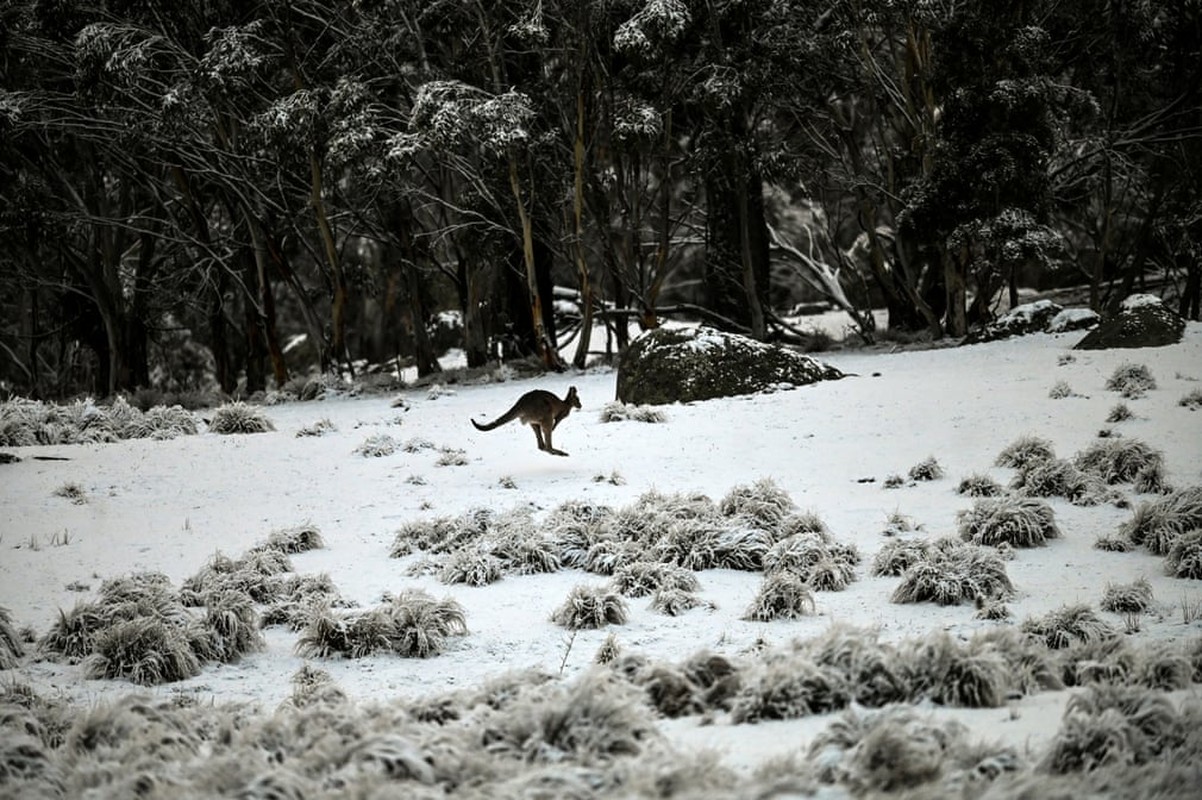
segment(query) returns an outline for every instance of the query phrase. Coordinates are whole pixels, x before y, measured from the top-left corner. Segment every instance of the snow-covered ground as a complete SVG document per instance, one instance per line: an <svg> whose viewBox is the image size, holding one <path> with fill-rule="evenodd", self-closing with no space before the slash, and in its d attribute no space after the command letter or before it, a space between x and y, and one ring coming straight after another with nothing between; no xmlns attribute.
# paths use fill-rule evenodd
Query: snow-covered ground
<svg viewBox="0 0 1202 800"><path fill-rule="evenodd" d="M1045 437L1066 458L1094 443L1104 427L1163 451L1167 481L1177 488L1202 484L1202 413L1177 404L1188 392L1202 388L1202 325L1191 322L1181 345L1146 350L1073 352L1083 333L1036 335L969 347L890 352L845 350L819 356L851 377L787 391L665 407L665 423L601 422L598 411L614 397L615 373L607 368L526 380L401 391L408 408L393 408L396 396L341 396L263 408L277 430L253 435L199 435L92 445L8 448L24 460L0 467L0 605L10 610L14 623L44 633L61 612L91 598L102 580L136 571L163 571L177 586L219 552L235 558L278 529L308 522L319 527L325 547L291 557L298 573L327 573L346 599L371 607L385 594L416 586L463 604L470 634L452 639L445 653L425 660L382 655L358 659L316 660L353 699L421 698L471 686L507 670L534 667L570 678L588 668L609 633L625 651L678 660L702 649L729 655L819 634L836 624L877 627L889 642L943 630L958 638L1080 602L1097 608L1106 584L1148 579L1156 604L1130 636L1137 645L1197 638L1202 622L1184 622L1182 605L1202 601L1202 585L1165 576L1162 556L1095 550L1093 541L1131 519L1132 509L1107 504L1085 507L1050 499L1062 536L1043 547L1018 551L1006 567L1016 589L1010 622L976 620L972 605L891 604L899 578L868 575L891 514L905 515L929 537L957 534L957 514L973 503L955 490L961 478L981 472L1007 485L1014 471L993 465L999 452L1022 435ZM629 600L629 622L572 635L549 618L577 584L602 585L606 578L574 570L506 578L486 586L443 585L436 577L406 574L416 557L388 557L396 532L405 523L484 507L500 511L525 506L542 514L569 500L624 507L646 492L701 492L718 501L733 487L771 478L802 509L818 514L836 541L855 545L865 559L845 591L816 593L816 614L793 621L754 622L741 619L763 580L759 573L712 569L698 574L707 607L672 617L650 611L646 598ZM277 705L291 692L290 678L306 661L295 653L296 633L271 627L265 649L230 665L207 666L197 678L149 689L82 677L82 667L30 659L0 680L26 682L40 692L87 704L136 690ZM662 723L669 738L686 748L714 747L738 768L802 747L829 719L820 717L755 725L702 725L696 717ZM951 711L978 736L1025 746L1045 742L1056 730L1068 692L1028 696L1003 709ZM555 445L571 454L562 459L537 451L531 431L513 424L482 434L468 422L498 417L522 393L537 386L561 394L576 385L584 405L556 430ZM1158 385L1141 398L1123 400L1104 384L1125 362L1147 365ZM434 447L376 458L358 455L355 448L376 434L429 441ZM946 477L886 489L885 483L932 456ZM296 437L298 430L327 418L337 430L320 437ZM1119 401L1129 405L1135 418L1108 425L1105 418ZM467 464L439 467L440 448L463 451ZM54 491L71 482L84 489L84 502L74 504ZM1048 393L1057 382L1068 383L1070 396L1054 399ZM1122 630L1123 616L1098 612Z"/></svg>

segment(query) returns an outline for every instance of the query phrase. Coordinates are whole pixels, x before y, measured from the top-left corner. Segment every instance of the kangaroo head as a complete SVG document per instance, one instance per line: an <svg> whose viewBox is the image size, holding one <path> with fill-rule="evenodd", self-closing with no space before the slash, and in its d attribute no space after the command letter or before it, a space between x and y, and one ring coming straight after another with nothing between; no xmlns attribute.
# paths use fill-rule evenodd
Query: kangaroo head
<svg viewBox="0 0 1202 800"><path fill-rule="evenodd" d="M571 386L568 391L565 402L576 409L580 409L582 406L575 386Z"/></svg>

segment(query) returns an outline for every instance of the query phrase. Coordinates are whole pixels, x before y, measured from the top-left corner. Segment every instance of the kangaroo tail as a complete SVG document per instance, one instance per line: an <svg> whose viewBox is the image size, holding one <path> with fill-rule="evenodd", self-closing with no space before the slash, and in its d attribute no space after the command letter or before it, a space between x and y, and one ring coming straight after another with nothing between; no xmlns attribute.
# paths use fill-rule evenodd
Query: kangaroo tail
<svg viewBox="0 0 1202 800"><path fill-rule="evenodd" d="M484 431L490 431L511 421L518 416L519 410L518 405L516 405L494 421L486 423L477 423L474 419L470 421L477 430Z"/></svg>

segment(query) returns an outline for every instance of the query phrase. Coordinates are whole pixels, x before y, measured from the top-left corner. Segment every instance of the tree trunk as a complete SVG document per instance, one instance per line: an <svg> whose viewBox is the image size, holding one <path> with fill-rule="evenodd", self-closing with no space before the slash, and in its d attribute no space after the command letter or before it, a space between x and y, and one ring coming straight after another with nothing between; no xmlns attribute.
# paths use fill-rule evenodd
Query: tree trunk
<svg viewBox="0 0 1202 800"><path fill-rule="evenodd" d="M561 371L563 366L544 321L542 299L539 284L538 266L536 262L532 223L521 189L518 171L517 156L511 153L509 157L509 170L510 186L516 203L521 230L522 251L533 331L536 342L537 351L546 368Z"/></svg>
<svg viewBox="0 0 1202 800"><path fill-rule="evenodd" d="M758 174L746 174L739 165L740 158L720 159L706 180L707 234L703 287L707 306L723 317L729 318L752 331L761 339L765 335L764 311L769 274L766 223L764 216L761 181Z"/></svg>
<svg viewBox="0 0 1202 800"><path fill-rule="evenodd" d="M580 336L572 364L580 370L585 367L590 346L593 321L593 291L584 246L583 214L584 206L585 133L584 129L585 107L584 89L582 85L577 89L576 126L574 144L574 187L573 200L574 250L578 275L581 309L581 323Z"/></svg>

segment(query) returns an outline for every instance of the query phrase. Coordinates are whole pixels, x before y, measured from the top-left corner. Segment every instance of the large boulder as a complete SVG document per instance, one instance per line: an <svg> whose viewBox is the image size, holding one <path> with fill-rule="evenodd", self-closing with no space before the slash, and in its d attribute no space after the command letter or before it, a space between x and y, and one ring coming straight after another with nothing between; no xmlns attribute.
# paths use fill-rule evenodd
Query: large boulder
<svg viewBox="0 0 1202 800"><path fill-rule="evenodd" d="M1124 299L1117 313L1106 318L1077 344L1074 349L1083 350L1154 347L1175 344L1181 341L1186 325L1184 319L1165 305L1159 298L1148 294L1137 294Z"/></svg>
<svg viewBox="0 0 1202 800"><path fill-rule="evenodd" d="M685 402L753 393L786 385L794 386L845 377L840 371L815 359L779 345L767 344L742 336L706 328L694 329L671 329L659 328L644 334L628 347L620 362L617 379L617 398L628 404L650 405Z"/></svg>
<svg viewBox="0 0 1202 800"><path fill-rule="evenodd" d="M975 344L1038 332L1059 333L1087 328L1098 324L1100 317L1094 312L1087 309L1066 309L1047 299L1016 306L987 325L972 331L963 339L962 344Z"/></svg>

